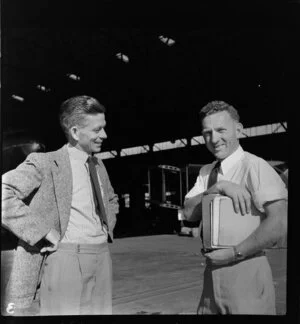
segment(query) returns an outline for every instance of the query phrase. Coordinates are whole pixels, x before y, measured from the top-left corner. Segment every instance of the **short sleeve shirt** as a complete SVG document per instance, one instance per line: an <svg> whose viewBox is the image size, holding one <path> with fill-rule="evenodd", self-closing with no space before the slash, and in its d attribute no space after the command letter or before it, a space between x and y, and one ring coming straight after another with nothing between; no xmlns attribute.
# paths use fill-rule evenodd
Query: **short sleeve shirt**
<svg viewBox="0 0 300 324"><path fill-rule="evenodd" d="M264 213L264 204L272 201L284 199L287 200L288 193L284 182L274 169L263 159L245 151L244 151L240 145L237 150L221 162L221 166L218 175L218 181L223 180L230 181L243 186L248 189L251 194L254 205L261 213ZM216 162L205 165L201 168L194 187L188 192L185 198L187 199L202 193L207 190L207 187L209 175Z"/></svg>

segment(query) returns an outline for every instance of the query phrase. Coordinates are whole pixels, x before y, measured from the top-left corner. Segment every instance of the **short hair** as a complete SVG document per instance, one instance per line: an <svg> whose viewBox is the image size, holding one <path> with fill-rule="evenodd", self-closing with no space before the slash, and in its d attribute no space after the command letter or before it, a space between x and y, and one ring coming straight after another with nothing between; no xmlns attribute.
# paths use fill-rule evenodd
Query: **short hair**
<svg viewBox="0 0 300 324"><path fill-rule="evenodd" d="M223 101L212 101L205 105L199 112L200 119L201 123L205 117L212 114L223 111L227 111L234 120L238 122L240 121L240 117L237 110L234 107Z"/></svg>
<svg viewBox="0 0 300 324"><path fill-rule="evenodd" d="M84 95L72 97L66 100L62 103L60 107L59 118L60 124L64 132L68 136L68 132L71 127L75 125L81 125L84 120L84 115L92 114L105 113L107 109L101 104L95 98Z"/></svg>

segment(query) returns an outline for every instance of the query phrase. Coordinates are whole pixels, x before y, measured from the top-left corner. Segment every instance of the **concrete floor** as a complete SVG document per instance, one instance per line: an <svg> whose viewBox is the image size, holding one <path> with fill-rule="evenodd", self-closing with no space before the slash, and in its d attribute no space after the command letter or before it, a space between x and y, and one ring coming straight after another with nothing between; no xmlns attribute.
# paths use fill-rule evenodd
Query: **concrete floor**
<svg viewBox="0 0 300 324"><path fill-rule="evenodd" d="M164 314L194 314L197 307L202 285L202 275L204 267L203 257L200 254L200 240L189 237L180 237L176 235L161 235L157 236L150 236L129 238L116 240L111 249L112 253L112 258L115 269L114 274L114 286L113 309L114 314L151 314L155 313Z"/></svg>
<svg viewBox="0 0 300 324"><path fill-rule="evenodd" d="M204 259L200 252L201 243L199 238L185 237L175 235L160 235L133 237L116 239L110 246L112 254L113 268L113 314L195 314L202 291L202 280L204 268ZM286 249L273 249L267 251L273 273L276 292L276 300L277 314L285 314L286 310ZM12 259L10 251L2 251L1 274L2 285L6 283ZM35 304L27 315L37 315L38 308Z"/></svg>

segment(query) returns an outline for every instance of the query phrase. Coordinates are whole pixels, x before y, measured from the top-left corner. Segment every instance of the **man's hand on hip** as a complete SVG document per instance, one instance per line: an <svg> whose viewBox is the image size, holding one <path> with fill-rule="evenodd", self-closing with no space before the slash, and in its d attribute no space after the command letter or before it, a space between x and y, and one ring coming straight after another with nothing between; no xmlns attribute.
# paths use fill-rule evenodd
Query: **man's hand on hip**
<svg viewBox="0 0 300 324"><path fill-rule="evenodd" d="M48 246L43 247L40 251L42 253L49 252L53 252L57 250L59 241L60 239L59 233L56 230L52 229L51 229L47 235L45 237L46 240L49 241L50 245Z"/></svg>
<svg viewBox="0 0 300 324"><path fill-rule="evenodd" d="M244 215L251 212L251 196L249 192L246 188L232 182L223 180L215 184L215 186L219 193L229 197L232 199L235 212L237 213L241 212L242 215Z"/></svg>

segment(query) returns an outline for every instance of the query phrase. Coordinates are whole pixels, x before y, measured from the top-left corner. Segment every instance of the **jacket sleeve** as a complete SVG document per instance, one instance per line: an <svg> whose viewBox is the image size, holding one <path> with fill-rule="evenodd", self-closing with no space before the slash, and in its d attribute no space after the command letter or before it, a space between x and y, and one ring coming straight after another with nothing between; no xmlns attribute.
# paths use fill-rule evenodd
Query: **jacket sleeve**
<svg viewBox="0 0 300 324"><path fill-rule="evenodd" d="M110 181L107 171L103 163L99 158L98 161L101 168L101 172L103 173L103 177L105 180L105 188L106 204L106 208L108 215L108 220L109 224L108 224L111 231L113 231L114 228L117 220L116 215L119 211L118 195L116 194L115 193Z"/></svg>
<svg viewBox="0 0 300 324"><path fill-rule="evenodd" d="M42 182L43 178L43 174L40 161L40 153L33 153L28 156L24 162L20 164L17 168L6 173L2 177L2 226L8 229L12 232L19 238L31 245L33 245L45 236L50 229L41 218L31 212L29 204Z"/></svg>
<svg viewBox="0 0 300 324"><path fill-rule="evenodd" d="M115 215L119 213L119 209L118 196L119 195L115 194L114 190L110 182L108 175L107 174L107 178L108 198L108 203L109 223L109 228L110 228L112 232L116 224L117 219Z"/></svg>

